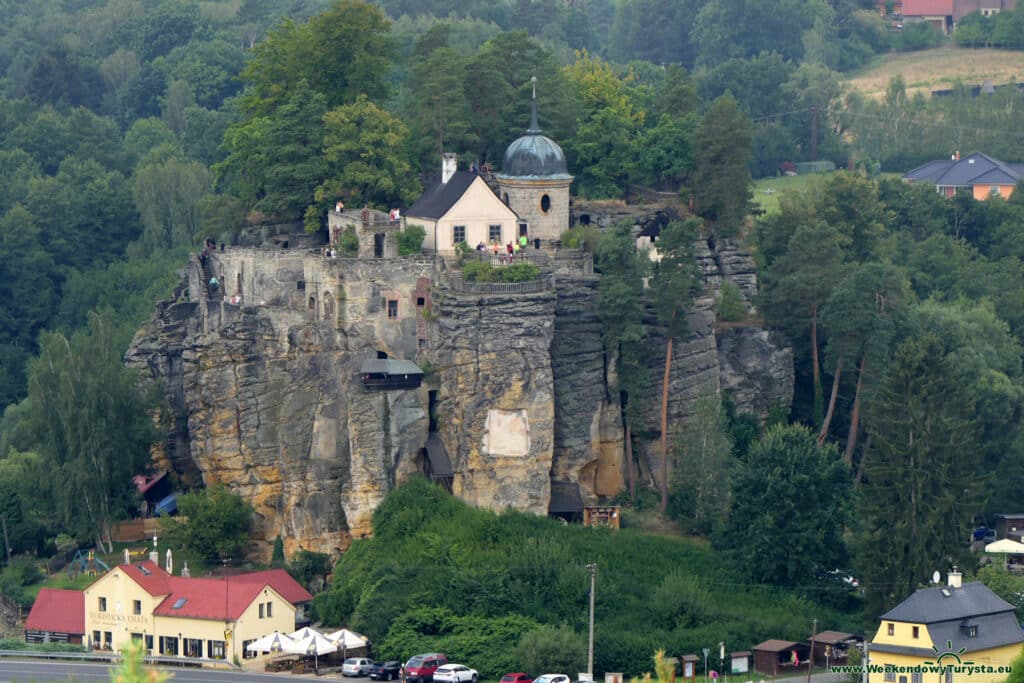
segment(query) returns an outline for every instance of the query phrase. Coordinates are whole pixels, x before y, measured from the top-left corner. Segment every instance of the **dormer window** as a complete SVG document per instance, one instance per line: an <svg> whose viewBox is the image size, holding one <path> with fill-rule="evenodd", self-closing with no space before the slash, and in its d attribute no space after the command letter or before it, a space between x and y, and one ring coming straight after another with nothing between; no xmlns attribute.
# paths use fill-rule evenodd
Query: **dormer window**
<svg viewBox="0 0 1024 683"><path fill-rule="evenodd" d="M913 626L912 629L912 638L914 639L918 639L919 637L919 626Z"/></svg>
<svg viewBox="0 0 1024 683"><path fill-rule="evenodd" d="M968 637L973 638L977 637L977 626L972 626L968 627Z"/></svg>

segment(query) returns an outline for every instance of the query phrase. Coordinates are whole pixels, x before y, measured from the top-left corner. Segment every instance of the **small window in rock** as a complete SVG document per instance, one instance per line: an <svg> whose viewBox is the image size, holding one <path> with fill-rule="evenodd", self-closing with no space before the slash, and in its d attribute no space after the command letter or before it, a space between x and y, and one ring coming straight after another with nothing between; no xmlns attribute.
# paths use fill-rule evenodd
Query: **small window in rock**
<svg viewBox="0 0 1024 683"><path fill-rule="evenodd" d="M297 290L302 291L306 290L305 289L305 281L301 280L298 280L296 284Z"/></svg>
<svg viewBox="0 0 1024 683"><path fill-rule="evenodd" d="M398 300L389 300L387 303L387 314L388 318L398 318Z"/></svg>
<svg viewBox="0 0 1024 683"><path fill-rule="evenodd" d="M377 351L377 359L382 359L380 360L388 359L388 354L385 352L381 351Z"/></svg>
<svg viewBox="0 0 1024 683"><path fill-rule="evenodd" d="M421 307L425 306L425 298L423 297L417 297L416 302L416 306Z"/></svg>
<svg viewBox="0 0 1024 683"><path fill-rule="evenodd" d="M541 197L541 201L540 206L541 206L541 210L545 213L549 212L551 205L551 200L549 195L546 194Z"/></svg>

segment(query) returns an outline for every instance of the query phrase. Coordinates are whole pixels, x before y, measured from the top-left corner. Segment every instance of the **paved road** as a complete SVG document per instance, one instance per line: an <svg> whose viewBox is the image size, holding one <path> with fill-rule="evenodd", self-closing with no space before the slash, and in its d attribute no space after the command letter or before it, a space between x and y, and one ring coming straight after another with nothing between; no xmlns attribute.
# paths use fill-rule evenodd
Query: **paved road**
<svg viewBox="0 0 1024 683"><path fill-rule="evenodd" d="M31 682L42 683L55 682L66 683L70 680L83 683L111 680L110 672L113 667L106 664L72 663L48 661L38 661L2 659L0 663L0 683L18 683ZM307 677L288 674L266 674L255 672L242 672L192 668L171 667L159 669L173 675L172 683L242 683L248 681L258 681L265 683L297 680ZM342 677L338 674L321 677L308 677L311 679L340 681ZM344 680L355 682L369 683L369 678Z"/></svg>

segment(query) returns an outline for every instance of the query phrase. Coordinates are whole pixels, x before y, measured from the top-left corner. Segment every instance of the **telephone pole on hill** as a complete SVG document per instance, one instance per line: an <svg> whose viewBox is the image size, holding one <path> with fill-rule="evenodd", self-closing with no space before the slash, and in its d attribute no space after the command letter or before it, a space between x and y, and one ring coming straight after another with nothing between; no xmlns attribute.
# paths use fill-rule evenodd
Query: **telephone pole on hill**
<svg viewBox="0 0 1024 683"><path fill-rule="evenodd" d="M593 669L594 643L594 620L595 598L596 578L597 564L586 564L586 569L589 571L591 580L590 591L589 631L588 658L588 667L587 671L593 681Z"/></svg>
<svg viewBox="0 0 1024 683"><path fill-rule="evenodd" d="M815 163L818 159L818 120L819 110L817 106L813 105L811 108L811 161Z"/></svg>
<svg viewBox="0 0 1024 683"><path fill-rule="evenodd" d="M0 515L0 520L2 523L4 542L5 551L6 553L7 565L10 566L12 558L11 557L11 553L12 549L9 542L7 527L7 518L5 513L4 515Z"/></svg>
<svg viewBox="0 0 1024 683"><path fill-rule="evenodd" d="M812 634L810 642L811 646L808 661L807 683L810 683L813 669L813 664L815 643L817 619L813 619Z"/></svg>

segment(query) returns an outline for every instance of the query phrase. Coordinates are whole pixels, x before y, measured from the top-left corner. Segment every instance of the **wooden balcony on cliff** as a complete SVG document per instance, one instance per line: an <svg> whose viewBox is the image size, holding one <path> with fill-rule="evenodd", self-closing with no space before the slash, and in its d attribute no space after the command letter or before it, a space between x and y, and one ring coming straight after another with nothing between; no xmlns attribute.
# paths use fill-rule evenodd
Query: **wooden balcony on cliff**
<svg viewBox="0 0 1024 683"><path fill-rule="evenodd" d="M415 389L420 387L424 372L413 362L404 360L386 359L371 359L363 362L360 371L360 378L366 391L381 391Z"/></svg>

